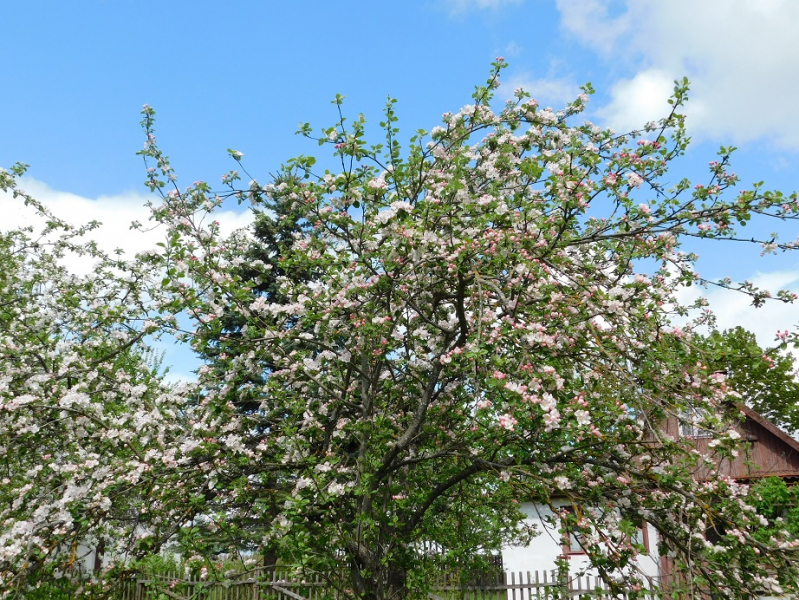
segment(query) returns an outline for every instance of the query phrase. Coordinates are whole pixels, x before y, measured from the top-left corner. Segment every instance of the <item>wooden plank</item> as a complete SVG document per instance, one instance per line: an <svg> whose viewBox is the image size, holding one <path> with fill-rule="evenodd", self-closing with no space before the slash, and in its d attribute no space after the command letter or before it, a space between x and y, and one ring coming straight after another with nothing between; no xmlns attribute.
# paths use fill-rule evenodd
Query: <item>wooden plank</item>
<svg viewBox="0 0 799 600"><path fill-rule="evenodd" d="M308 600L308 599L293 592L279 585L273 584L272 588L294 600Z"/></svg>

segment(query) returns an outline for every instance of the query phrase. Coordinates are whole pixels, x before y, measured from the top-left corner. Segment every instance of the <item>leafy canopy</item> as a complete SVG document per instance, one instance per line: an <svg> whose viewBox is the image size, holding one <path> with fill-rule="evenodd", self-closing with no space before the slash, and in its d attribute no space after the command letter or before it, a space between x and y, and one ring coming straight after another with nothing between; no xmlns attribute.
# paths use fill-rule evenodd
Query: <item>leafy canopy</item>
<svg viewBox="0 0 799 600"><path fill-rule="evenodd" d="M714 329L706 339L698 339L699 347L706 357L711 368L726 374L729 386L741 396L740 400L789 432L799 431L799 383L793 355L784 351L781 346L764 349L756 343L755 335L740 326L723 332Z"/></svg>

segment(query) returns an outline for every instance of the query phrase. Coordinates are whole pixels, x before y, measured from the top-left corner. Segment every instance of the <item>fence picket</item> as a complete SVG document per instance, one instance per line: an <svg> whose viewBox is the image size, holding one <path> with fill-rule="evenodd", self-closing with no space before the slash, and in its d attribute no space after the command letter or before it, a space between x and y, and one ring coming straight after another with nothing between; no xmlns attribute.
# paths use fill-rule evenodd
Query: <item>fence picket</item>
<svg viewBox="0 0 799 600"><path fill-rule="evenodd" d="M122 580L112 598L119 600L153 600L161 594L174 599L201 598L205 600L321 600L330 590L327 578L319 573L296 575L289 570L275 568L261 569L232 575L221 581L204 581L196 574L184 574L168 572L161 574L143 574ZM487 573L468 577L459 576L453 573L439 572L432 577L430 595L431 599L462 600L550 600L554 598L566 598L573 600L588 597L604 600L629 598L629 593L612 594L604 580L592 574L582 574L561 581L556 572L535 570ZM655 600L661 597L658 579L647 581L644 596L647 600Z"/></svg>

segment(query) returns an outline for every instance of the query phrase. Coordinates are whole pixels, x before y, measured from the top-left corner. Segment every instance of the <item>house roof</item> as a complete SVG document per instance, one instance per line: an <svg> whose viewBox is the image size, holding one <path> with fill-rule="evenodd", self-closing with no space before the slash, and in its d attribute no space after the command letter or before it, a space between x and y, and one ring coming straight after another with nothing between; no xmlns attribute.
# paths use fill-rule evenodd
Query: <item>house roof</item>
<svg viewBox="0 0 799 600"><path fill-rule="evenodd" d="M738 407L745 417L738 429L750 444L746 451L734 456L721 459L713 471L702 472L701 476L709 478L721 474L740 480L750 480L773 476L788 479L799 478L799 442L752 408L743 405ZM704 453L711 454L710 439L697 439L695 442L697 449Z"/></svg>
<svg viewBox="0 0 799 600"><path fill-rule="evenodd" d="M783 431L778 427L750 407L744 405L740 407L745 415L760 425L770 433L799 453L799 441L798 441Z"/></svg>

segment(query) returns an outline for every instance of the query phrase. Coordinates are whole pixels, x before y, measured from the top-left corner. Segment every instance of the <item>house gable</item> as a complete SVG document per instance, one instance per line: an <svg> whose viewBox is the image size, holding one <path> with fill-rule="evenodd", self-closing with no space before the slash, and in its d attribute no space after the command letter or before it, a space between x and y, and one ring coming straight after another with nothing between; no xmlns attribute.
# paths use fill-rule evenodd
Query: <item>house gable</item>
<svg viewBox="0 0 799 600"><path fill-rule="evenodd" d="M719 460L713 469L703 469L695 475L702 479L708 479L718 476L725 476L740 481L749 481L772 476L784 478L799 478L799 442L787 434L754 410L745 406L740 407L745 418L736 428L743 439L748 443L748 447L740 451L736 457ZM710 445L712 437L697 437L690 440L702 455L713 455Z"/></svg>

